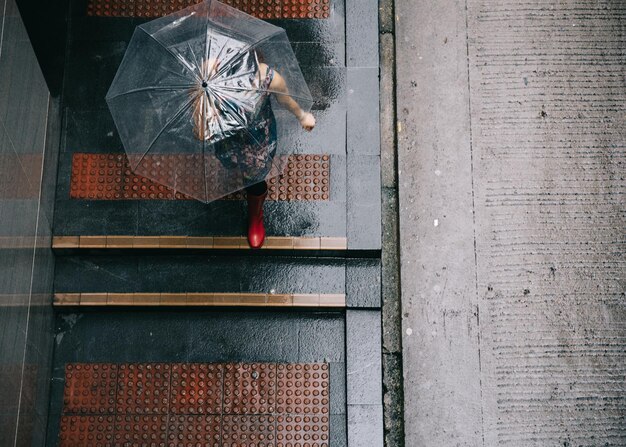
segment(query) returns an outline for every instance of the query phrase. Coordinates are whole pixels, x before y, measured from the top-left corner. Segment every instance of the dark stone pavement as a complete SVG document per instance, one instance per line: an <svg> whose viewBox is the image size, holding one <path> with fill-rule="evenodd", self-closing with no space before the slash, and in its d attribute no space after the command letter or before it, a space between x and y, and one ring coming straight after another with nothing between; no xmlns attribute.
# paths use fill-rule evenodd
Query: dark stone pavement
<svg viewBox="0 0 626 447"><path fill-rule="evenodd" d="M53 369L48 445L56 445L63 402L63 393L66 363L81 362L85 363L168 362L200 363L248 362L306 363L327 362L330 367L330 406L331 446L346 445L346 389L345 324L342 312L317 312L299 311L279 312L259 310L226 310L198 311L172 310L165 312L158 310L99 310L77 313L58 313L56 321L56 346Z"/></svg>
<svg viewBox="0 0 626 447"><path fill-rule="evenodd" d="M336 311L268 309L222 309L200 310L131 308L58 309L56 314L54 372L47 446L56 446L63 385L63 365L67 362L235 362L290 362L327 361L331 363L331 446L382 446L381 322L381 258L380 160L378 118L378 57L377 5L335 0L329 20L273 20L286 29L315 100L314 111L318 124L313 133L302 135L300 152L331 155L331 192L329 201L278 201L265 204L268 235L347 237L348 249L337 254L291 253L281 256L246 251L190 254L139 251L121 252L76 251L57 255L55 292L213 292L346 293L347 307ZM53 235L157 235L236 236L245 234L245 203L237 201L218 201L208 205L186 200L109 201L77 200L69 198L72 153L79 152L106 153L124 152L103 98L139 19L86 17L82 0L71 4L62 109L63 121Z"/></svg>

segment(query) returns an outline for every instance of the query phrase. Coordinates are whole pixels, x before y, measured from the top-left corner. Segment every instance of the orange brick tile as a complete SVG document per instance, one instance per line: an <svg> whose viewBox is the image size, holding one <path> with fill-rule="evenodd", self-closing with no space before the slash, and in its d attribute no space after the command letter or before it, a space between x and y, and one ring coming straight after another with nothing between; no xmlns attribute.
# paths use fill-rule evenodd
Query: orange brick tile
<svg viewBox="0 0 626 447"><path fill-rule="evenodd" d="M160 305L161 298L159 293L133 293L133 299L134 305L139 306L156 306Z"/></svg>
<svg viewBox="0 0 626 447"><path fill-rule="evenodd" d="M262 249L289 249L289 250L293 249L293 237L286 237L270 236L272 237L266 237Z"/></svg>
<svg viewBox="0 0 626 447"><path fill-rule="evenodd" d="M320 298L320 294L293 294L292 297L293 302L293 306L300 307L319 307Z"/></svg>
<svg viewBox="0 0 626 447"><path fill-rule="evenodd" d="M106 236L106 248L133 248L134 236Z"/></svg>
<svg viewBox="0 0 626 447"><path fill-rule="evenodd" d="M53 248L79 248L79 236L54 236L52 244Z"/></svg>
<svg viewBox="0 0 626 447"><path fill-rule="evenodd" d="M343 250L347 249L347 238L343 237L320 237L320 245L321 249L332 250Z"/></svg>
<svg viewBox="0 0 626 447"><path fill-rule="evenodd" d="M71 306L80 304L80 293L55 293L53 303L54 305L65 306Z"/></svg>
<svg viewBox="0 0 626 447"><path fill-rule="evenodd" d="M213 249L235 249L248 248L247 238L242 237L214 237L213 244Z"/></svg>
<svg viewBox="0 0 626 447"><path fill-rule="evenodd" d="M320 294L319 299L319 303L320 307L345 307L345 294Z"/></svg>
<svg viewBox="0 0 626 447"><path fill-rule="evenodd" d="M293 237L293 248L296 250L318 250L321 248L320 237Z"/></svg>
<svg viewBox="0 0 626 447"><path fill-rule="evenodd" d="M107 293L107 305L116 305L125 306L134 305L134 298L132 293Z"/></svg>
<svg viewBox="0 0 626 447"><path fill-rule="evenodd" d="M159 236L135 236L133 240L133 248L159 248L160 244L160 240Z"/></svg>
<svg viewBox="0 0 626 447"><path fill-rule="evenodd" d="M187 306L187 293L160 293L160 305Z"/></svg>
<svg viewBox="0 0 626 447"><path fill-rule="evenodd" d="M216 304L215 299L215 293L186 293L187 301L187 305L194 306L213 306Z"/></svg>
<svg viewBox="0 0 626 447"><path fill-rule="evenodd" d="M105 306L107 303L107 293L80 293L80 305L90 305Z"/></svg>
<svg viewBox="0 0 626 447"><path fill-rule="evenodd" d="M79 236L79 248L106 248L106 236Z"/></svg>
<svg viewBox="0 0 626 447"><path fill-rule="evenodd" d="M187 236L159 236L159 248L171 248L173 249L178 248L187 248Z"/></svg>
<svg viewBox="0 0 626 447"><path fill-rule="evenodd" d="M186 244L187 248L194 249L210 249L214 248L214 237L210 236L203 237L187 236L186 239Z"/></svg>
<svg viewBox="0 0 626 447"><path fill-rule="evenodd" d="M279 306L289 307L293 305L293 299L291 294L269 294L267 297L267 301L266 306Z"/></svg>

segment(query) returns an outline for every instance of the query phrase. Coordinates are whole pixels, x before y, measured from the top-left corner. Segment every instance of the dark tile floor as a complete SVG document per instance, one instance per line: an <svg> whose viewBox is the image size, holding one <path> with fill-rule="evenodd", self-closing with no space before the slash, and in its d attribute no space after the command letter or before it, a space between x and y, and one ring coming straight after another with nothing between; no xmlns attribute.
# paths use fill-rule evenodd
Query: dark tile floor
<svg viewBox="0 0 626 447"><path fill-rule="evenodd" d="M378 72L371 60L371 40L377 40L375 26L366 40L353 18L346 23L344 0L331 0L328 19L278 19L271 22L285 28L315 100L314 109L318 125L313 133L303 133L298 143L298 153L330 155L330 198L326 201L274 201L266 203L267 229L269 235L348 237L348 251L340 257L292 256L268 256L264 253L201 255L129 253L68 253L57 257L55 292L182 292L345 293L349 310L328 312L286 309L276 310L214 308L210 310L128 308L83 310L59 309L56 316L54 368L47 446L58 444L67 363L253 363L328 363L330 379L330 446L346 446L350 408L357 419L361 406L379 405L380 393L375 384L381 382L375 356L380 352L379 322L380 294L380 200L378 134ZM134 28L145 19L85 16L87 0L74 0L72 4L62 109L64 121L58 176L54 226L54 235L207 235L224 236L245 234L245 203L233 200L219 201L206 205L190 200L135 200L107 201L70 199L71 160L74 153L123 153L123 149L104 98ZM260 426L231 415L221 423L239 427L240 434L259 433ZM298 420L276 420L272 423L283 425L283 435L297 436ZM363 49L346 55L357 37L364 40ZM357 383L365 387L349 400L346 390ZM379 422L370 416L366 423L378 430ZM211 420L196 423L210 432ZM368 9L347 0L352 9ZM375 5L364 16L376 15ZM106 419L103 424L126 422Z"/></svg>
<svg viewBox="0 0 626 447"><path fill-rule="evenodd" d="M206 312L173 310L167 313L147 310L137 311L100 311L94 312L58 313L55 330L56 340L48 442L49 447L59 445L59 430L63 415L64 397L73 383L67 381L68 364L85 363L115 364L134 363L198 363L202 364L231 363L239 364L244 363L270 363L286 373L290 363L328 364L330 445L345 445L346 434L345 331L344 315L341 311L332 313L296 311L273 312L269 311L212 311ZM277 380L284 382L275 398L271 414L275 417L293 415L283 394L287 395L291 381L277 375ZM224 370L224 392L228 394L229 386L237 387L245 385L235 380L246 381L244 377ZM258 409L242 407L243 401L233 400L226 405L232 414L255 414ZM113 395L110 381L100 375L99 385L107 396ZM65 414L86 415L77 407L72 407L70 401L70 408ZM120 407L123 414L144 414L135 410ZM96 411L105 417L110 413L108 403L103 408L106 414ZM119 409L112 408L117 416Z"/></svg>
<svg viewBox="0 0 626 447"><path fill-rule="evenodd" d="M318 125L312 134L303 133L298 144L300 153L329 154L331 158L331 188L329 201L305 203L299 201L268 204L266 215L268 221L267 230L269 235L352 237L351 248L380 249L378 220L365 217L379 215L379 161L376 155L365 157L360 155L377 154L378 147L371 120L377 117L377 104L370 104L375 97L372 82L376 88L377 71L351 71L346 67L344 5L341 0L331 3L331 13L328 19L299 20L279 19L272 22L286 29L315 101L314 110ZM137 234L242 235L245 231L245 210L240 203L162 203L158 201L139 203L101 203L95 200L87 203L70 199L71 155L76 152L101 153L120 153L123 149L104 99L134 29L143 19L85 16L85 2L73 3L63 97L64 129L60 160L54 232L58 235L115 234ZM349 112L347 106L357 94L360 99ZM354 157L347 154L354 145ZM349 230L348 222L354 224L354 230ZM353 166L355 174L346 175Z"/></svg>
<svg viewBox="0 0 626 447"><path fill-rule="evenodd" d="M135 292L162 293L204 292L209 293L338 294L346 294L348 308L380 308L381 290L380 276L381 265L379 260L342 258L305 258L289 256L250 256L182 255L132 255L122 254L98 254L58 257L55 278L55 292L60 293L131 293Z"/></svg>
<svg viewBox="0 0 626 447"><path fill-rule="evenodd" d="M55 292L172 292L203 292L226 293L248 292L271 293L316 293L341 294L345 292L346 260L335 258L308 258L253 256L215 256L169 255L137 256L122 254L114 255L58 256L55 279ZM357 266L351 270L361 271Z"/></svg>

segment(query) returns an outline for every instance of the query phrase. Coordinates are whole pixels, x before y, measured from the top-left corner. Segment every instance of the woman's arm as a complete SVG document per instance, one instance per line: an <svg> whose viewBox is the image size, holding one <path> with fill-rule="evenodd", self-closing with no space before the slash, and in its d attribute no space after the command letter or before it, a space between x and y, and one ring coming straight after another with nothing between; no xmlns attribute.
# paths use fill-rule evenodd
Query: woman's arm
<svg viewBox="0 0 626 447"><path fill-rule="evenodd" d="M274 75L271 83L270 84L270 89L275 95L277 101L294 115L299 121L301 125L305 130L310 131L315 127L316 122L314 117L311 113L305 112L293 98L289 94L289 90L283 77L274 69ZM266 73L267 67L261 67L266 69L261 71L262 74Z"/></svg>

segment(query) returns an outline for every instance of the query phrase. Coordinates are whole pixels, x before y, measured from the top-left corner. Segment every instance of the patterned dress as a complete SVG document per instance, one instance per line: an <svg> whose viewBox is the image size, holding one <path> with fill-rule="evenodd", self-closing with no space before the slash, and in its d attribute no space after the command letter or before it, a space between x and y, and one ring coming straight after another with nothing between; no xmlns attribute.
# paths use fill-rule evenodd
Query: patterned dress
<svg viewBox="0 0 626 447"><path fill-rule="evenodd" d="M258 113L246 131L242 131L215 144L215 155L226 168L239 170L245 184L249 185L263 181L271 169L277 146L277 137L276 120L272 110L269 87L274 77L274 72L273 68L268 68L262 87L265 93Z"/></svg>

